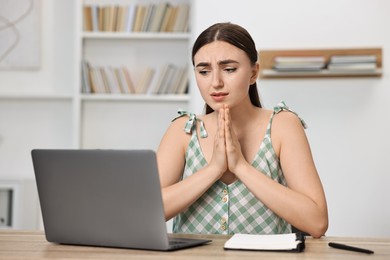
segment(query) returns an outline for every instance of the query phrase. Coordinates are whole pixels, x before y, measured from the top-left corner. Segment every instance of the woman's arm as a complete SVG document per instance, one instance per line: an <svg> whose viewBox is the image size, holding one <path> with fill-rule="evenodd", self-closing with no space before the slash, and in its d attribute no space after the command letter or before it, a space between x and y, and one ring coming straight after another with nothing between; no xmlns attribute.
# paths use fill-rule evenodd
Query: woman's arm
<svg viewBox="0 0 390 260"><path fill-rule="evenodd" d="M164 136L157 151L158 165L162 190L162 194L166 220L170 219L187 208L199 198L203 194L207 191L210 186L218 180L224 171L223 168L217 166L217 164L212 162L202 169L181 181L180 180L183 173L185 162L185 153L189 142L190 136L183 131L183 127L187 118L179 118L171 124ZM218 146L216 141L215 150L222 150L224 155L224 147ZM220 156L214 157L212 161L215 162ZM225 156L222 157L226 160Z"/></svg>
<svg viewBox="0 0 390 260"><path fill-rule="evenodd" d="M282 112L274 116L271 134L274 149L279 156L282 169L287 181L288 187L283 186L265 175L260 173L247 162L246 162L241 153L237 153L238 149L230 148L234 146L239 149L234 133L229 127L229 123L227 121L227 151L229 164L229 168L248 188L253 194L275 213L297 228L308 233L314 237L320 237L326 232L328 225L328 217L326 200L321 182L315 167L309 145L300 120L294 114L286 112ZM234 158L235 163L230 163L230 158ZM225 117L229 118L229 114Z"/></svg>

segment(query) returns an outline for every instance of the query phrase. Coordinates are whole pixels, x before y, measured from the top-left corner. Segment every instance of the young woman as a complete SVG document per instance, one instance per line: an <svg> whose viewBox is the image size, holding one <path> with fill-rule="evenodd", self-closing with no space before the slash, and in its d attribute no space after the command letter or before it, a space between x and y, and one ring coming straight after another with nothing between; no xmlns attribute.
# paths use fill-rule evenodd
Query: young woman
<svg viewBox="0 0 390 260"><path fill-rule="evenodd" d="M162 140L157 153L166 220L175 217L172 231L184 233L209 233L224 234L243 233L264 234L287 233L291 232L291 225L315 237L320 237L326 232L328 224L327 205L322 185L314 164L307 138L304 132L304 122L282 102L272 110L263 109L258 98L256 82L259 71L257 50L251 36L243 27L230 23L217 23L208 28L199 35L193 46L192 57L198 88L206 104L206 114L201 116L179 110L180 116L172 122Z"/></svg>

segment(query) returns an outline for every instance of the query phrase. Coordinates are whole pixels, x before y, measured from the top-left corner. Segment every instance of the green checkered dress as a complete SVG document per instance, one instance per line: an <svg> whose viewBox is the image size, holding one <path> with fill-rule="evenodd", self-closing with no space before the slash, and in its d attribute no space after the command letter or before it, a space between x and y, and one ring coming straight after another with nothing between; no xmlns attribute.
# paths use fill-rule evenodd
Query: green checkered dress
<svg viewBox="0 0 390 260"><path fill-rule="evenodd" d="M173 232L180 233L202 233L225 234L243 233L254 234L267 234L290 233L292 228L286 221L275 214L253 195L241 181L237 180L233 184L227 185L220 181L215 182L202 196L187 209L176 216L173 222ZM273 149L270 136L271 132L271 126L274 115L281 111L285 110L295 113L286 106L283 101L276 106L268 124L265 136L251 165L264 174L270 177L276 181L286 186L286 181L280 166L278 158ZM202 121L193 114L183 111L179 111L180 116L188 115L189 119L186 123L184 130L192 136L186 151L186 162L182 180L204 167L207 163L202 153L197 134L196 127L198 121L200 124L200 134L203 139L208 136ZM302 124L306 128L305 122L301 119Z"/></svg>

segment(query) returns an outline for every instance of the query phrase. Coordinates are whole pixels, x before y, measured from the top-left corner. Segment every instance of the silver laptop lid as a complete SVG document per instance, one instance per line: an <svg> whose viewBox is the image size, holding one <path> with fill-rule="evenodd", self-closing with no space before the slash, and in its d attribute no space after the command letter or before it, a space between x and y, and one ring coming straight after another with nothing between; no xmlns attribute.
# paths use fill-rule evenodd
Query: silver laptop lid
<svg viewBox="0 0 390 260"><path fill-rule="evenodd" d="M163 250L168 248L168 242L155 152L150 150L33 150L32 155L44 225L47 240L51 242L70 244L75 244Z"/></svg>

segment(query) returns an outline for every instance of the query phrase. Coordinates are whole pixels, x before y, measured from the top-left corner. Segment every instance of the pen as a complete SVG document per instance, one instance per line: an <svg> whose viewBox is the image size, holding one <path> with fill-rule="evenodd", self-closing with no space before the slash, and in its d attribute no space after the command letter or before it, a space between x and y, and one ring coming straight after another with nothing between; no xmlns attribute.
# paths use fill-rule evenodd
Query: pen
<svg viewBox="0 0 390 260"><path fill-rule="evenodd" d="M329 241L329 246L334 248L346 250L358 252L360 252L368 254L372 254L375 252L370 250L357 247L347 245L338 243L330 242Z"/></svg>

